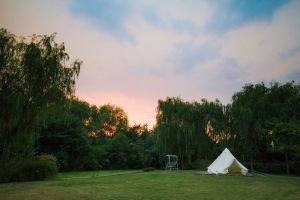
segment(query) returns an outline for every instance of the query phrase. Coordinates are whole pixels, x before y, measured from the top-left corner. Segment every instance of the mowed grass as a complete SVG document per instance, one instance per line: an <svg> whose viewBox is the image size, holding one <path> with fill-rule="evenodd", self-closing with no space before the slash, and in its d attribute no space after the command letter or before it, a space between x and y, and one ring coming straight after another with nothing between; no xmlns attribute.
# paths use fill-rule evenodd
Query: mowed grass
<svg viewBox="0 0 300 200"><path fill-rule="evenodd" d="M67 200L71 199L124 200L158 200L162 199L166 200L170 199L175 200L224 199L234 200L249 199L268 199L273 200L278 199L300 199L300 177L276 176L267 176L255 175L254 177L232 176L222 176L202 175L198 174L194 171L177 171L173 172L167 171L139 172L127 173L133 171L127 171L120 170L116 171L73 172L61 173L52 180L32 182L16 183L0 184L0 200L11 199L32 200L36 199L38 200L43 199L47 200L54 199L60 199Z"/></svg>

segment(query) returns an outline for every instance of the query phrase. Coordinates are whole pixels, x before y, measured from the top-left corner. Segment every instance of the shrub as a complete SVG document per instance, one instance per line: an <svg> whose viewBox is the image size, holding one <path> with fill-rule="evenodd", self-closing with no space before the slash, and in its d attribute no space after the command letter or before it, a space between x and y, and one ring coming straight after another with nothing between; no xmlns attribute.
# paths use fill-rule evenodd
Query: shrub
<svg viewBox="0 0 300 200"><path fill-rule="evenodd" d="M214 161L212 160L202 159L199 159L195 160L192 164L190 168L193 169L197 169L201 170L206 171L208 166L212 164L211 163Z"/></svg>
<svg viewBox="0 0 300 200"><path fill-rule="evenodd" d="M0 182L8 182L17 181L19 180L19 176L21 169L21 161L12 160L12 161L4 163L0 163Z"/></svg>
<svg viewBox="0 0 300 200"><path fill-rule="evenodd" d="M15 160L17 159L11 160L12 161L0 165L0 182L26 181L41 180L43 180L54 175L58 170L56 158L51 155L45 154L30 159L24 160Z"/></svg>
<svg viewBox="0 0 300 200"><path fill-rule="evenodd" d="M142 169L144 170L142 171L147 172L154 171L156 169L153 167L147 167Z"/></svg>
<svg viewBox="0 0 300 200"><path fill-rule="evenodd" d="M23 164L20 174L20 180L23 181L43 180L52 176L56 173L57 173L58 169L56 159L54 156L50 155L42 155L32 159L26 160Z"/></svg>
<svg viewBox="0 0 300 200"><path fill-rule="evenodd" d="M50 154L43 154L39 156L37 156L37 158L38 160L43 161L47 161L55 163L57 166L57 158L54 156Z"/></svg>
<svg viewBox="0 0 300 200"><path fill-rule="evenodd" d="M99 166L97 159L97 155L96 153L92 148L82 160L83 164L84 164L83 169L90 170L95 170L100 168L100 164Z"/></svg>
<svg viewBox="0 0 300 200"><path fill-rule="evenodd" d="M295 162L297 163L293 163L295 164L291 166L291 173L298 175L300 175L300 162Z"/></svg>
<svg viewBox="0 0 300 200"><path fill-rule="evenodd" d="M285 163L279 162L268 162L264 163L260 162L256 162L255 164L254 162L254 171L256 171L266 173L281 174L285 174L286 172L286 168ZM249 169L250 169L250 163L246 163L242 163Z"/></svg>

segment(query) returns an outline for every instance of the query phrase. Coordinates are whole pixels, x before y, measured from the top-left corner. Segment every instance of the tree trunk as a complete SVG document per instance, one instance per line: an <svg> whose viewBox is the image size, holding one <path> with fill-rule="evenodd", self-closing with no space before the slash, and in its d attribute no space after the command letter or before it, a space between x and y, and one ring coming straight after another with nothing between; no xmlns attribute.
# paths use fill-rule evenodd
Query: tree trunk
<svg viewBox="0 0 300 200"><path fill-rule="evenodd" d="M288 154L286 151L285 153L286 167L287 172L286 170L287 174L290 174L290 168L289 163Z"/></svg>

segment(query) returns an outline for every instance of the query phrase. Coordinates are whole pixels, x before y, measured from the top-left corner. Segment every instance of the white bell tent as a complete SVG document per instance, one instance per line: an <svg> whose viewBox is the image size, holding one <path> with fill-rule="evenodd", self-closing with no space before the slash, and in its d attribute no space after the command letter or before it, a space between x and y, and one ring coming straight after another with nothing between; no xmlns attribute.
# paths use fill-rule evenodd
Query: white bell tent
<svg viewBox="0 0 300 200"><path fill-rule="evenodd" d="M208 168L207 172L210 174L229 174L227 173L236 174L241 174L246 175L248 171L248 169L241 164L231 153L226 147L221 154L218 157Z"/></svg>

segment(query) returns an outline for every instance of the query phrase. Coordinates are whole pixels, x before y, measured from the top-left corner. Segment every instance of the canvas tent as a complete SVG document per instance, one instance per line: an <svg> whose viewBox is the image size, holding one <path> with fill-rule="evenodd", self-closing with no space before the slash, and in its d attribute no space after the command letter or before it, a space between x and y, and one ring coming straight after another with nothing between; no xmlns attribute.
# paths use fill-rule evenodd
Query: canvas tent
<svg viewBox="0 0 300 200"><path fill-rule="evenodd" d="M233 174L239 173L245 175L247 174L248 170L248 169L241 164L231 153L226 147L221 154L218 157L208 168L207 172L210 174L222 174L235 173Z"/></svg>

